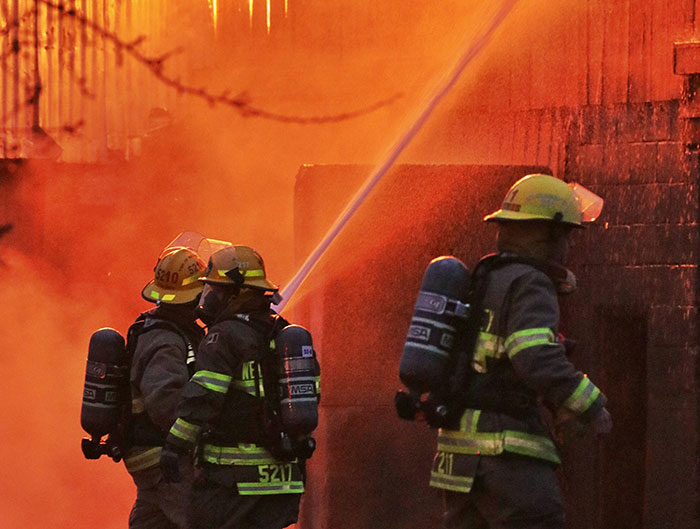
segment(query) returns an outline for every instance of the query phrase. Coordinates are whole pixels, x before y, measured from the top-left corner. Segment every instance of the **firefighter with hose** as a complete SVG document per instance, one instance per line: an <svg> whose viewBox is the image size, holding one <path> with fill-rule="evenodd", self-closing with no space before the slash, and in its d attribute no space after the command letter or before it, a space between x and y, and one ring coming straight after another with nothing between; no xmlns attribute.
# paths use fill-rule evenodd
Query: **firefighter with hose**
<svg viewBox="0 0 700 529"><path fill-rule="evenodd" d="M544 404L562 428L588 429L599 435L608 433L612 426L604 395L588 377L573 366L558 335L559 317L558 297L575 289L575 277L565 266L571 233L599 216L603 199L577 184L568 184L550 175L534 174L519 179L508 191L500 209L483 219L498 225L498 253L483 258L468 279L469 287L459 286L465 296L446 293L447 304L439 305L436 292L423 292L431 281L438 291L451 283L440 271L461 269L463 284L469 274L456 258L438 258L428 267L401 362L400 377L414 394L398 393L396 404L401 418L413 419L418 411L434 426L440 426L430 485L441 490L444 500L444 529L490 528L564 529L564 509L555 471L561 460L541 412ZM461 326L431 320L439 311L465 323ZM432 393L422 402L414 396L426 390Z"/></svg>
<svg viewBox="0 0 700 529"><path fill-rule="evenodd" d="M208 333L197 353L196 371L184 391L177 418L171 428L159 463L166 481L176 482L181 478L183 457L195 453L200 472L194 484L188 510L188 527L192 529L223 527L244 527L248 529L280 529L296 522L304 486L304 461L311 456L315 445L310 435L317 423L317 378L320 374L309 332L299 326L289 325L269 307L277 298L278 287L266 278L264 263L259 253L247 246L231 245L212 254L202 280L205 284L198 308L199 317L208 325Z"/></svg>

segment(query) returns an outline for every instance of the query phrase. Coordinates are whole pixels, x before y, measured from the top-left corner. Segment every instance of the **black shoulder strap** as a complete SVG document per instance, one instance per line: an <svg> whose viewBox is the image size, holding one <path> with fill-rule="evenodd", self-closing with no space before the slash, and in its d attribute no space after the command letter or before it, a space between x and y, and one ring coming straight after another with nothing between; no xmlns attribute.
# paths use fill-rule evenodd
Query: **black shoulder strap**
<svg viewBox="0 0 700 529"><path fill-rule="evenodd" d="M453 375L450 379L447 391L452 402L460 403L463 399L464 389L468 384L472 369L472 363L475 345L482 322L482 308L490 273L497 268L504 265L499 254L489 254L481 259L476 266L473 274L467 301L470 306L470 312L465 324L464 330L457 338L455 350Z"/></svg>
<svg viewBox="0 0 700 529"><path fill-rule="evenodd" d="M455 413L460 413L468 396L472 377L475 373L472 367L474 351L482 323L483 303L489 283L491 272L511 264L522 264L530 266L544 273L554 282L566 280L567 272L566 268L555 264L512 254L489 254L481 259L475 268L468 300L471 306L470 314L465 325L465 330L458 340L456 347L456 355L454 374L450 380L449 389L450 400Z"/></svg>

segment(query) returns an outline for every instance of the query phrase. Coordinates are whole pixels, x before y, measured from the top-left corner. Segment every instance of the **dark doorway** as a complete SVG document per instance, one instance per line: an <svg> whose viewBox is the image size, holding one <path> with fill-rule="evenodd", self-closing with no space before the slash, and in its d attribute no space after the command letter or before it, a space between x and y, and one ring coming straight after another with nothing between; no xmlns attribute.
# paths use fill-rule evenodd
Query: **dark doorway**
<svg viewBox="0 0 700 529"><path fill-rule="evenodd" d="M609 399L608 406L614 422L613 430L604 442L599 442L598 457L598 506L599 519L598 528L644 528L645 459L646 455L647 383L646 369L647 359L647 315L621 306L601 306L596 309L600 370L598 378Z"/></svg>

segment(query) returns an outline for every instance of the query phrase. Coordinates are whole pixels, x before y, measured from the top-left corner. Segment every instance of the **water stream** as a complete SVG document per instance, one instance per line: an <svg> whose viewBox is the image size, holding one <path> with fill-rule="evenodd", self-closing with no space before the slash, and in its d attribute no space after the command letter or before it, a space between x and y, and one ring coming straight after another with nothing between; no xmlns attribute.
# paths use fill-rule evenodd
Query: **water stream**
<svg viewBox="0 0 700 529"><path fill-rule="evenodd" d="M481 33L474 38L470 38L463 47L464 51L450 71L442 77L428 98L416 120L402 133L335 221L326 234L281 293L282 301L274 307L278 312L282 311L325 253L328 248L365 200L372 190L392 166L398 157L421 129L439 103L449 92L467 67L489 43L496 32L516 4L518 0L504 0L489 21L484 24Z"/></svg>

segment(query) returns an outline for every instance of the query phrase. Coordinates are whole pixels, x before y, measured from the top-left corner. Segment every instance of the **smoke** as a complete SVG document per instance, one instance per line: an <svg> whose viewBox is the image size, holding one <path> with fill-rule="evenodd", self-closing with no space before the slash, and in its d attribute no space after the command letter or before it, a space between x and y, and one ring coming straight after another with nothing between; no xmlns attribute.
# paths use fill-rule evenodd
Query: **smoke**
<svg viewBox="0 0 700 529"><path fill-rule="evenodd" d="M7 361L2 363L3 401L0 410L3 437L0 509L6 527L124 527L135 490L124 468L107 460L85 461L80 451L80 406L88 339L96 329L109 325L124 333L139 312L151 306L140 298L140 288L150 279L155 261L163 246L182 230L194 230L211 237L254 246L264 256L270 280L284 285L295 273L292 207L295 175L303 163L376 163L405 127L441 75L453 64L465 39L494 8L482 3L335 1L302 3L289 0L289 16L273 18L269 37L257 17L252 30L246 17L229 11L230 23L221 12L215 34L207 10L180 7L168 12L167 24L151 34L148 27L157 17L145 18L140 28L147 36L144 47L154 56L182 49L164 62L163 72L179 77L184 85L205 87L212 94L230 93L258 108L285 115L330 116L362 108L400 93L400 100L353 119L318 125L290 124L246 115L232 107L181 94L152 80L107 101L144 125L129 160L121 160L116 149L111 163L90 164L39 162L23 163L10 183L0 179L0 224L13 223L14 228L0 241L3 336ZM150 105L166 107L168 116L159 123L149 122ZM86 116L85 135L99 129L94 111ZM125 55L125 68L145 69ZM160 93L165 104L160 105L150 91ZM420 155L429 159L429 148Z"/></svg>

